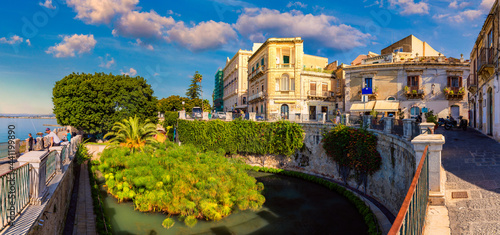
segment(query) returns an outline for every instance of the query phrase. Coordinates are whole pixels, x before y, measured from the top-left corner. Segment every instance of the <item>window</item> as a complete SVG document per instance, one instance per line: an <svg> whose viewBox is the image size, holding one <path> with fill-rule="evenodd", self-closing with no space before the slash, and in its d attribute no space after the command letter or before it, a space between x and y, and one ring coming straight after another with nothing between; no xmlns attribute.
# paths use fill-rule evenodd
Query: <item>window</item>
<svg viewBox="0 0 500 235"><path fill-rule="evenodd" d="M295 90L295 80L296 79L292 78L290 80L290 90L293 91Z"/></svg>
<svg viewBox="0 0 500 235"><path fill-rule="evenodd" d="M264 91L264 85L262 84L261 88L262 86L262 89L260 90Z"/></svg>
<svg viewBox="0 0 500 235"><path fill-rule="evenodd" d="M408 76L407 79L407 85L410 87L418 87L419 85L419 76Z"/></svg>
<svg viewBox="0 0 500 235"><path fill-rule="evenodd" d="M261 61L261 65L264 65L264 58L262 58Z"/></svg>
<svg viewBox="0 0 500 235"><path fill-rule="evenodd" d="M281 90L284 91L288 91L289 89L289 78L287 74L283 74L281 80Z"/></svg>
<svg viewBox="0 0 500 235"><path fill-rule="evenodd" d="M394 53L403 52L403 48L401 47L397 48L393 50Z"/></svg>
<svg viewBox="0 0 500 235"><path fill-rule="evenodd" d="M372 78L365 78L365 86L363 87L367 88L365 87L372 88Z"/></svg>
<svg viewBox="0 0 500 235"><path fill-rule="evenodd" d="M494 47L493 46L493 30L490 30L488 34L487 42L487 46L490 48Z"/></svg>
<svg viewBox="0 0 500 235"><path fill-rule="evenodd" d="M283 63L285 64L289 64L289 56L283 56Z"/></svg>
<svg viewBox="0 0 500 235"><path fill-rule="evenodd" d="M420 108L415 106L416 107L412 107L410 111L411 111L411 116L414 117L420 115Z"/></svg>
<svg viewBox="0 0 500 235"><path fill-rule="evenodd" d="M246 104L246 97L243 97L243 104Z"/></svg>
<svg viewBox="0 0 500 235"><path fill-rule="evenodd" d="M275 91L279 91L279 87L280 79L276 79L275 86Z"/></svg>
<svg viewBox="0 0 500 235"><path fill-rule="evenodd" d="M310 85L310 95L316 95L316 84L315 82L311 82Z"/></svg>
<svg viewBox="0 0 500 235"><path fill-rule="evenodd" d="M396 100L395 97L394 97L391 96L387 98L387 100L392 101Z"/></svg>
<svg viewBox="0 0 500 235"><path fill-rule="evenodd" d="M448 81L447 83L448 85L446 86L451 87L462 87L462 81L461 77L448 77Z"/></svg>

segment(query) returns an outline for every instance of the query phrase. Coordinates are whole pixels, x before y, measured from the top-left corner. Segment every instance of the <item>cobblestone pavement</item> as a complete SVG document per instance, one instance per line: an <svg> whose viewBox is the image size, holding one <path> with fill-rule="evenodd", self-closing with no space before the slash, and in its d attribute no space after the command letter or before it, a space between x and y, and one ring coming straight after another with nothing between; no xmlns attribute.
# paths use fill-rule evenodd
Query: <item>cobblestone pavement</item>
<svg viewBox="0 0 500 235"><path fill-rule="evenodd" d="M95 216L93 210L93 202L91 194L91 189L88 171L87 164L81 164L80 175L80 181L79 185L77 206L76 217L76 224L72 234L79 235L96 235L96 227Z"/></svg>
<svg viewBox="0 0 500 235"><path fill-rule="evenodd" d="M450 225L452 234L482 234L487 235L500 234L500 144L477 131L470 128L466 131L455 129L447 131L440 127L435 134L444 134L446 141L442 153L442 165L446 172L446 205L449 211ZM460 199L451 197L453 192L467 192L467 198Z"/></svg>

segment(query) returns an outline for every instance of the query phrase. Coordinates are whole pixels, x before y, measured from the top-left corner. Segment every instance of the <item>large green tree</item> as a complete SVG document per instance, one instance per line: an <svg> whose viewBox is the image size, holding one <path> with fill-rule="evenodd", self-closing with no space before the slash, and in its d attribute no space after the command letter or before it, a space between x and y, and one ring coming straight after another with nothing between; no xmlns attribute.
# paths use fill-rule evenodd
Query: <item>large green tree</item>
<svg viewBox="0 0 500 235"><path fill-rule="evenodd" d="M90 74L82 73L73 73L68 75L56 83L53 89L53 93L54 113L59 124L64 125L70 125L80 130L93 134L97 134L106 133L111 130L114 123L135 115L142 120L148 119L155 123L157 122L158 99L153 95L153 91L145 79L139 76L135 77L131 77L127 75L116 75L101 73Z"/></svg>
<svg viewBox="0 0 500 235"><path fill-rule="evenodd" d="M202 75L197 71L196 71L192 79L191 78L191 83L188 89L187 88L186 96L191 99L196 99L200 98L201 88Z"/></svg>

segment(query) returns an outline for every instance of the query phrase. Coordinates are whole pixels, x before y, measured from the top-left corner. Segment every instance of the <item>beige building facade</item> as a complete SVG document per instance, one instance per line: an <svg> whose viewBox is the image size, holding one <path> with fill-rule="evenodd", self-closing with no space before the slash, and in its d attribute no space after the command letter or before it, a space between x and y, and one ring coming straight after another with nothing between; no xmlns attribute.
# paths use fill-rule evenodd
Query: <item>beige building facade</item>
<svg viewBox="0 0 500 235"><path fill-rule="evenodd" d="M247 94L248 82L247 76L248 74L248 58L252 55L252 51L244 50L239 50L231 59L227 58L226 65L223 70L223 82L224 86L223 91L223 101L224 111L228 112L235 110L240 110L247 111L247 102L248 92Z"/></svg>
<svg viewBox="0 0 500 235"><path fill-rule="evenodd" d="M483 133L491 136L498 141L500 141L500 81L499 76L500 68L498 59L499 41L500 36L498 27L499 23L499 5L498 0L496 0L493 5L483 25L476 41L470 55L471 61L470 67L471 73L467 81L467 86L470 93L469 98L469 102L471 126L477 129Z"/></svg>
<svg viewBox="0 0 500 235"><path fill-rule="evenodd" d="M257 112L257 116L261 116L269 120L284 119L308 121L320 119L323 115L328 115L332 118L336 108L343 108L341 85L337 93L336 70L325 70L329 63L327 58L304 54L303 41L299 36L294 38L271 38L261 45L248 60L248 98L248 112Z"/></svg>
<svg viewBox="0 0 500 235"><path fill-rule="evenodd" d="M468 113L466 79L469 75L469 62L462 59L447 58L436 52L427 44L410 35L410 36L382 50L381 55L366 58L359 64L344 68L345 72L345 99L347 111L353 115L368 114L374 110L386 117L390 115L403 118L415 118L426 111L432 111L441 118L451 116L457 119L461 116L467 118ZM371 88L373 94L364 96L361 90L366 87ZM420 56L419 52L424 49L432 55L436 54L442 56ZM412 47L417 42L416 50Z"/></svg>

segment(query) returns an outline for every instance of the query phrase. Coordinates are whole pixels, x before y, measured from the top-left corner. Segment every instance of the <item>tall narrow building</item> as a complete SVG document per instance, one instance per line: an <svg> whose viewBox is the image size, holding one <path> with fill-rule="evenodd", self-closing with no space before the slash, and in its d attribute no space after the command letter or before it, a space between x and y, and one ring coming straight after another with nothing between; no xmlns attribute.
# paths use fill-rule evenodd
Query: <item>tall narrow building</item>
<svg viewBox="0 0 500 235"><path fill-rule="evenodd" d="M228 112L233 111L242 111L247 112L247 90L248 86L247 73L248 58L252 55L252 51L244 50L239 50L231 59L227 58L226 64L223 70L223 101L224 111Z"/></svg>
<svg viewBox="0 0 500 235"><path fill-rule="evenodd" d="M223 103L223 91L224 87L223 76L223 70L219 68L215 74L215 81L213 95L213 101L214 111L218 112L222 112L224 110Z"/></svg>

